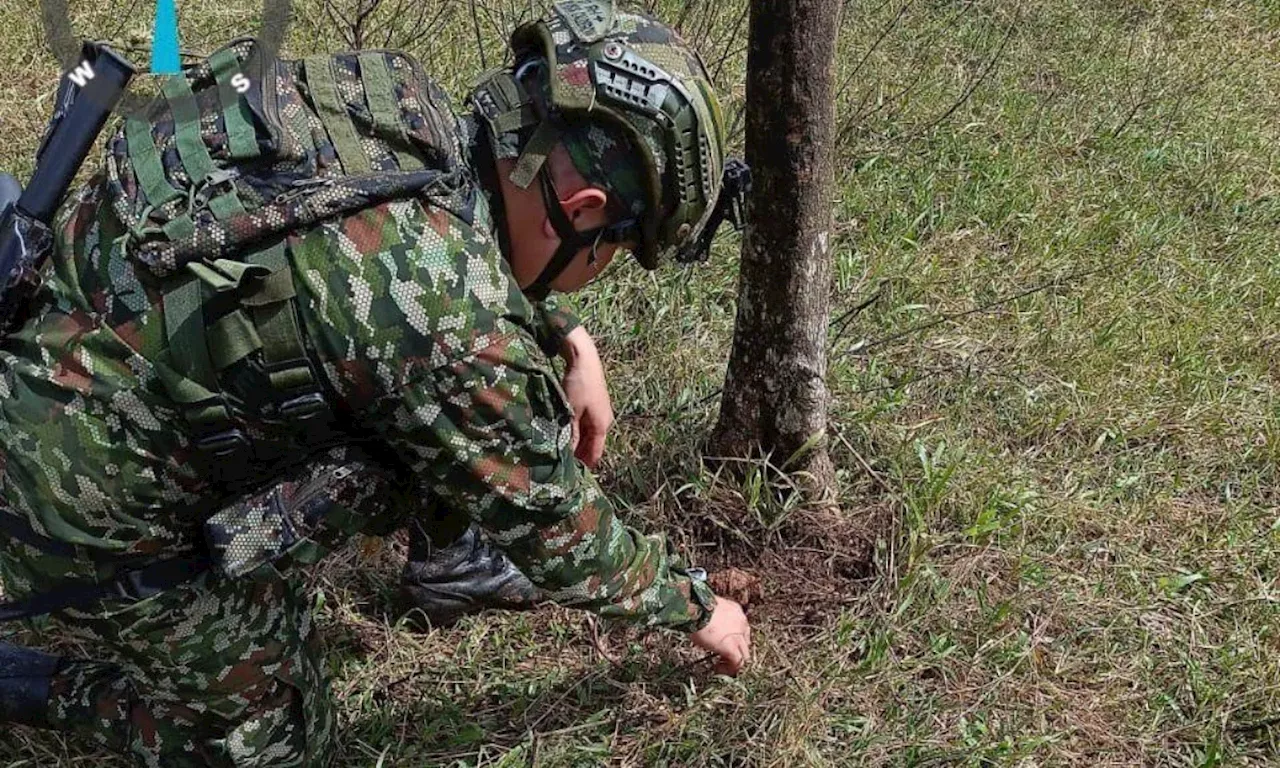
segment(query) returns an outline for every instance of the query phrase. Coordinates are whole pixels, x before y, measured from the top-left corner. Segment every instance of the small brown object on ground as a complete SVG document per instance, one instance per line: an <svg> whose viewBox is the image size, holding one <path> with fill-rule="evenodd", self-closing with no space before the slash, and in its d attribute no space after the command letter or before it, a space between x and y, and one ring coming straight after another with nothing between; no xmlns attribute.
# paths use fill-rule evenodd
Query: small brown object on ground
<svg viewBox="0 0 1280 768"><path fill-rule="evenodd" d="M739 603L745 608L758 601L762 598L762 585L760 577L751 573L734 567L730 567L708 575L708 583L717 595L726 597Z"/></svg>

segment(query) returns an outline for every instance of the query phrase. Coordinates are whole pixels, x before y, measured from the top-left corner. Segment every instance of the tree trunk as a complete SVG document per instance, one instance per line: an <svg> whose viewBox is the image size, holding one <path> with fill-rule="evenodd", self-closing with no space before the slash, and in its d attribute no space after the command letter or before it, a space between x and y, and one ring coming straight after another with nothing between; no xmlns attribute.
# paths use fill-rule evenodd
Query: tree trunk
<svg viewBox="0 0 1280 768"><path fill-rule="evenodd" d="M786 470L806 470L811 491L829 500L835 476L825 441L829 395L825 384L829 295L832 267L829 255L832 197L832 145L834 58L841 8L840 0L751 0L747 72L746 159L753 171L753 187L748 204L748 222L742 249L735 333L719 418L709 447L713 455L743 457L769 451L779 465L816 438L821 440Z"/></svg>

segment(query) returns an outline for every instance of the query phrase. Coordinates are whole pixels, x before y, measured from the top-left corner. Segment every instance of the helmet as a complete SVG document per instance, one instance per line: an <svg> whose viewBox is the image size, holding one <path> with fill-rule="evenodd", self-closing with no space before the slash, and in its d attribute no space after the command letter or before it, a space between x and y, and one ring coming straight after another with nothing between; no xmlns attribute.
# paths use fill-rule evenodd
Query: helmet
<svg viewBox="0 0 1280 768"><path fill-rule="evenodd" d="M609 0L566 0L554 4L551 17L519 27L510 38L516 67L485 74L472 98L495 135L531 128L510 180L525 188L543 171L546 156L572 125L591 124L625 138L638 167L643 200L638 215L591 234L595 238L636 242L636 260L651 270L667 257L686 262L703 258L712 234L726 213L740 226L743 184L734 184L727 201L721 199L726 177L739 182L746 168L734 160L726 170L724 120L705 67L694 51L668 27L646 15L618 11ZM555 224L557 207L548 200L548 210Z"/></svg>

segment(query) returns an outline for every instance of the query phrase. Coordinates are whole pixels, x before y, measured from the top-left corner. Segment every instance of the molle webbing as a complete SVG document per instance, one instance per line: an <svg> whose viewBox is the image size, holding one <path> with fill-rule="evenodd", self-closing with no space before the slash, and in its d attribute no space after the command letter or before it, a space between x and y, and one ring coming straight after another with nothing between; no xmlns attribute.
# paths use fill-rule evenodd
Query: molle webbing
<svg viewBox="0 0 1280 768"><path fill-rule="evenodd" d="M297 395L305 395L318 390L304 347L294 308L296 293L283 242L249 254L247 261L270 270L253 291L240 302L252 317L262 349L264 362L273 388L285 397L282 408Z"/></svg>
<svg viewBox="0 0 1280 768"><path fill-rule="evenodd" d="M197 446L223 461L223 477L234 480L252 451L251 443L236 425L231 408L220 386L220 374L258 351L273 391L268 416L294 435L304 437L328 410L308 358L294 307L296 294L283 240L244 254L243 261L219 259L209 263L189 262L185 274L174 278L164 296L164 313L171 369L162 377L172 398L182 406ZM225 310L213 320L210 308L216 306Z"/></svg>
<svg viewBox="0 0 1280 768"><path fill-rule="evenodd" d="M255 41L242 38L163 82L164 100L148 118L133 118L107 142L107 193L129 239L126 245L130 258L162 281L183 272L187 262L239 258L243 250L332 218L392 200L429 195L449 198L463 190L467 179L457 121L441 88L424 76L418 63L399 51L359 51L312 57L301 61L255 60Z"/></svg>
<svg viewBox="0 0 1280 768"><path fill-rule="evenodd" d="M216 167L201 134L201 121L196 98L185 76L166 77L163 88L163 93L173 115L176 145L183 167L193 186L198 190L207 184ZM207 205L217 219L224 221L235 215L245 213L245 208L232 187L229 191L211 198Z"/></svg>
<svg viewBox="0 0 1280 768"><path fill-rule="evenodd" d="M188 408L187 419L196 424L211 422L220 424L229 420L229 416L219 394L215 371L207 343L204 310L203 282L193 273L177 278L169 290L165 292L163 305L166 332L171 359L174 368L182 378L177 392L171 392L175 400Z"/></svg>
<svg viewBox="0 0 1280 768"><path fill-rule="evenodd" d="M411 145L404 128L400 105L396 95L392 77L384 55L379 52L363 52L358 55L358 59L367 105L373 121L375 131L386 140L401 170L416 170L424 167L422 161L411 152L407 150Z"/></svg>
<svg viewBox="0 0 1280 768"><path fill-rule="evenodd" d="M136 175L148 205L156 208L183 199L183 193L172 184L165 174L162 158L153 138L150 125L136 117L129 117L125 127L129 156L134 165ZM169 239L183 239L194 234L194 224L187 212L166 220L159 230Z"/></svg>
<svg viewBox="0 0 1280 768"><path fill-rule="evenodd" d="M185 75L165 78L163 92L174 118L177 148L185 170L194 185L204 181L214 169L215 166L201 135L201 122L196 100Z"/></svg>
<svg viewBox="0 0 1280 768"><path fill-rule="evenodd" d="M341 95L333 69L331 57L326 55L308 57L305 61L305 73L315 107L338 156L344 172L348 174L369 174L373 168L361 144L359 133L351 119L345 99Z"/></svg>
<svg viewBox="0 0 1280 768"><path fill-rule="evenodd" d="M126 122L125 130L129 156L134 166L134 171L148 205L157 207L181 198L181 192L171 184L166 176L160 154L152 137L151 125L136 117L129 117Z"/></svg>

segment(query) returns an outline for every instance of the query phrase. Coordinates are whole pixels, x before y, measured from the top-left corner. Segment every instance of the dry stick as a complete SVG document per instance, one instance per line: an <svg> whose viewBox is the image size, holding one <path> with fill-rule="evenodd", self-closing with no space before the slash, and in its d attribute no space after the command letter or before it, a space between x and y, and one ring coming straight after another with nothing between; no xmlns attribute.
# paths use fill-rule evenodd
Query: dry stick
<svg viewBox="0 0 1280 768"><path fill-rule="evenodd" d="M487 59L484 47L479 20L476 7L475 0L469 0L470 9L477 46L481 59L482 69L488 70Z"/></svg>
<svg viewBox="0 0 1280 768"><path fill-rule="evenodd" d="M702 50L707 38L712 32L715 26L716 16L714 12L717 6L713 4L708 6L703 16L704 21L698 33L693 40L693 46L694 50Z"/></svg>
<svg viewBox="0 0 1280 768"><path fill-rule="evenodd" d="M902 19L913 3L913 0L908 0L899 9L889 22L881 31L873 43L866 51L836 90L837 95L842 92L851 84L854 77L859 73L870 57L888 37L890 33Z"/></svg>
<svg viewBox="0 0 1280 768"><path fill-rule="evenodd" d="M1150 94L1155 76L1156 68L1149 58L1144 67L1145 75L1140 96L1122 122L1112 131L1112 139L1118 138L1127 127L1140 110L1151 104Z"/></svg>
<svg viewBox="0 0 1280 768"><path fill-rule="evenodd" d="M745 104L742 108L737 110L729 131L727 132L728 138L728 143L732 144L738 140L745 131L745 123L744 119L745 111Z"/></svg>
<svg viewBox="0 0 1280 768"><path fill-rule="evenodd" d="M507 26L506 19L501 7L497 9L497 18L495 18L495 12L493 7L487 3L482 6L487 21L496 33L497 37L502 38L505 31L512 28Z"/></svg>
<svg viewBox="0 0 1280 768"><path fill-rule="evenodd" d="M1113 139L1118 138L1138 113L1152 102L1149 95L1155 75L1155 68L1149 58L1144 67L1145 73L1140 94L1126 116L1113 131L1111 137Z"/></svg>
<svg viewBox="0 0 1280 768"><path fill-rule="evenodd" d="M125 13L120 16L120 24L108 35L100 39L110 40L119 36L130 22L138 18L137 11L139 0L131 0L131 4Z"/></svg>
<svg viewBox="0 0 1280 768"><path fill-rule="evenodd" d="M1047 281L1015 294L992 301L962 312L945 315L858 346L854 353L860 354L879 346L952 321L987 311L1058 286L1065 285L1132 262L1135 257L1117 263L1071 273L1063 277ZM899 388L935 376L959 370L959 366L936 370L895 383L852 391L848 394L860 394ZM661 417L669 419L692 408L696 408L722 394L724 387L718 387L703 398L667 411ZM861 311L879 297L879 293L848 312L844 315ZM633 411L618 414L618 418L632 418L646 415Z"/></svg>
<svg viewBox="0 0 1280 768"><path fill-rule="evenodd" d="M887 343L948 322L983 312L1046 290L1050 288L1079 280L1112 268L1117 265L1105 265L1095 268L1071 273L1064 277L1053 279L1012 295L991 301L962 312L945 315L935 319L874 340L860 346L855 352L861 353Z"/></svg>
<svg viewBox="0 0 1280 768"><path fill-rule="evenodd" d="M738 38L744 23L748 16L748 12L750 7L750 3L744 3L743 9L733 29L732 35L725 45L721 56L715 68L715 72L711 78L713 82L718 81L724 65L727 59L733 51L733 48Z"/></svg>
<svg viewBox="0 0 1280 768"><path fill-rule="evenodd" d="M962 8L945 21L934 26L930 33L923 42L915 46L917 66L913 67L917 73L916 78L897 92L882 101L868 112L864 113L863 109L871 95L875 93L875 87L869 89L856 109L840 128L837 138L837 143L843 143L850 131L885 108L904 99L917 89L924 81L925 67L919 64L921 57L919 51L929 49L944 31L951 28L977 4L970 3L962 5ZM895 111L885 118L887 122L899 113Z"/></svg>
<svg viewBox="0 0 1280 768"><path fill-rule="evenodd" d="M1180 112L1185 99L1189 96L1198 95L1211 80L1216 80L1235 64L1239 63L1240 59L1225 57L1221 65L1212 71L1206 74L1207 64L1202 66L1200 73L1204 75L1192 86L1178 89L1178 95L1163 128L1163 134L1167 137L1173 122Z"/></svg>
<svg viewBox="0 0 1280 768"><path fill-rule="evenodd" d="M392 47L391 41L399 28L406 28L412 33L421 19L421 10L418 20L411 21L406 25L401 22L409 12L407 0L397 0L394 4L387 8L384 17L388 20L382 23L377 23L377 19L370 19L371 22L365 33L365 40L372 40L377 36L382 47ZM428 4L422 3L419 9L424 9Z"/></svg>
<svg viewBox="0 0 1280 768"><path fill-rule="evenodd" d="M1135 45L1138 32L1136 25L1131 31L1126 48L1124 63L1125 70L1127 71L1132 61L1133 50ZM1103 124L1107 119L1104 117L1099 117L1090 131L1089 136L1094 137L1100 134ZM1125 83L1127 93L1132 96L1132 90L1126 78Z"/></svg>
<svg viewBox="0 0 1280 768"><path fill-rule="evenodd" d="M700 0L686 0L683 9L673 25L676 30L682 30L685 22L692 11L700 4ZM654 0L649 0L648 7L648 11L652 16Z"/></svg>
<svg viewBox="0 0 1280 768"><path fill-rule="evenodd" d="M853 446L845 437L840 430L833 425L831 430L836 436L839 441L844 444L863 468L889 496L894 495L894 490L883 478L866 460Z"/></svg>
<svg viewBox="0 0 1280 768"><path fill-rule="evenodd" d="M887 281L882 280L873 295L869 298L850 309L831 322L830 326L837 329L829 345L829 348L834 348L842 338L853 318L872 305L882 297Z"/></svg>
<svg viewBox="0 0 1280 768"><path fill-rule="evenodd" d="M343 39L349 45L353 45L348 32L352 22L339 10L336 4L333 0L326 0L323 4L323 8L326 14Z"/></svg>
<svg viewBox="0 0 1280 768"><path fill-rule="evenodd" d="M876 39L859 60L851 72L837 88L835 92L837 96L845 91L851 84L854 78L860 71L870 57L888 37L893 28L898 24L912 4L913 0L904 3L890 21L881 31ZM838 129L836 142L838 145L857 118L857 112L855 112L854 117L846 120Z"/></svg>
<svg viewBox="0 0 1280 768"><path fill-rule="evenodd" d="M924 134L948 119L962 106L966 103L979 86L985 81L1002 57L1016 27L1016 22L1009 25L999 47L978 77L974 79L954 104L936 119L932 121L921 129L911 134L907 138L914 138Z"/></svg>
<svg viewBox="0 0 1280 768"><path fill-rule="evenodd" d="M371 20L373 15L377 10L381 4L383 0L369 0L364 6L359 18L360 25L359 30L360 40L356 47L363 48L368 35L368 30L366 26Z"/></svg>

